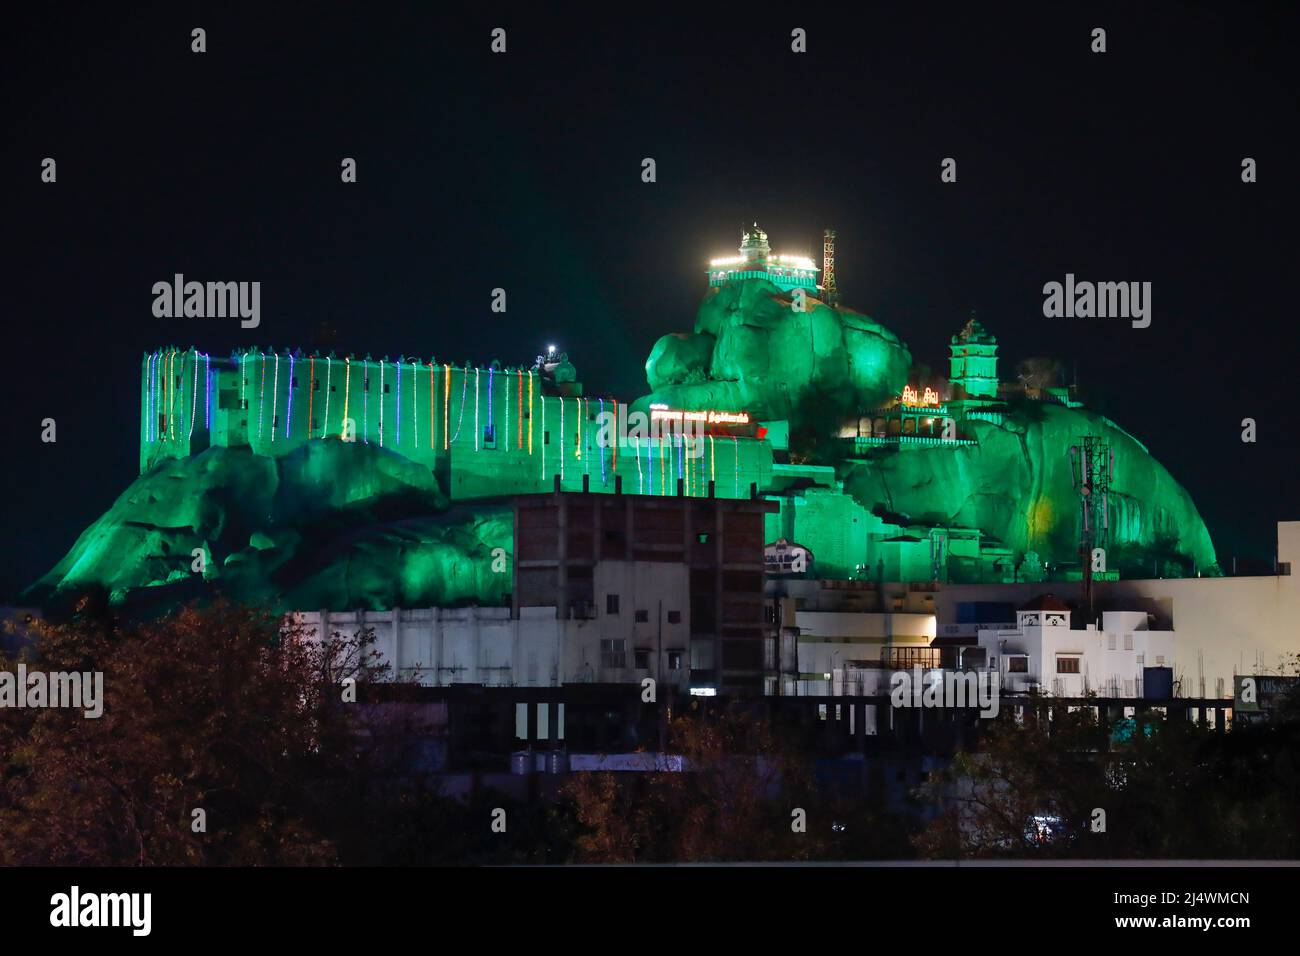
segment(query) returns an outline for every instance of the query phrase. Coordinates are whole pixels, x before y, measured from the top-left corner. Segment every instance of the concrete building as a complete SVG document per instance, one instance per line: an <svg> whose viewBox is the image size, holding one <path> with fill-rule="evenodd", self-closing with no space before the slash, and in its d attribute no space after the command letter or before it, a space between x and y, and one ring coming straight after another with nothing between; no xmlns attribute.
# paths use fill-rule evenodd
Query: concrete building
<svg viewBox="0 0 1300 956"><path fill-rule="evenodd" d="M510 607L427 608L337 612L301 611L293 619L323 635L374 629L377 650L396 676L430 686L474 684L490 687L555 687L567 684L639 684L647 677L678 692L761 694L767 680L775 681L774 649L763 613L763 515L775 505L761 500L698 499L560 492L515 498L513 585Z"/></svg>
<svg viewBox="0 0 1300 956"><path fill-rule="evenodd" d="M1117 580L1094 582L1095 604L1101 620L1101 633L1138 634L1140 630L1177 633L1172 677L1184 697L1232 698L1234 675L1278 673L1300 650L1300 582L1290 571L1300 565L1300 520L1278 523L1277 574L1263 576ZM1008 584L947 584L934 593L940 643L976 634L979 627L967 619L976 605L1018 608L1046 593L1063 594L1061 582ZM1143 630L1106 624L1107 611L1124 611L1149 615L1149 626ZM1162 652L1147 652L1147 665Z"/></svg>
<svg viewBox="0 0 1300 956"><path fill-rule="evenodd" d="M1174 667L1176 644L1174 631L1152 629L1154 616L1146 612L1103 612L1099 627L1090 623L1081 629L1072 627L1070 606L1052 595L1041 595L1017 610L1017 626L1012 629L979 629L977 645L962 648L959 660L962 667L999 673L1001 690L1008 693L1040 692L1054 696L1083 697L1093 693L1100 697L1142 697L1147 673Z"/></svg>

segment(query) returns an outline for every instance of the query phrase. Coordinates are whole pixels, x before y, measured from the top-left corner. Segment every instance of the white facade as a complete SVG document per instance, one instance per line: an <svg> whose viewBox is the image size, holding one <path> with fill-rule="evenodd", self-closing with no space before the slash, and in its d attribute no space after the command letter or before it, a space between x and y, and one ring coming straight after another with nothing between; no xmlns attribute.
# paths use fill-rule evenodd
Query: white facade
<svg viewBox="0 0 1300 956"><path fill-rule="evenodd" d="M555 607L521 607L516 619L506 607L427 608L380 611L298 611L289 616L319 636L336 633L350 636L367 627L373 630L382 663L394 669L394 676L429 686L480 684L487 686L553 687L568 683L638 683L647 676L687 689L691 656L687 567L669 562L599 562L594 569L595 614L590 618L558 620Z"/></svg>
<svg viewBox="0 0 1300 956"><path fill-rule="evenodd" d="M1080 697L1093 693L1101 697L1140 697L1144 667L1171 667L1177 672L1174 658L1175 632L1150 630L1151 616L1145 612L1104 612L1100 628L1071 629L1069 611L1022 610L1017 613L1018 625L1015 629L981 629L978 633L978 649L965 648L962 664L998 672L1002 691L1012 693L1035 691L1055 696Z"/></svg>

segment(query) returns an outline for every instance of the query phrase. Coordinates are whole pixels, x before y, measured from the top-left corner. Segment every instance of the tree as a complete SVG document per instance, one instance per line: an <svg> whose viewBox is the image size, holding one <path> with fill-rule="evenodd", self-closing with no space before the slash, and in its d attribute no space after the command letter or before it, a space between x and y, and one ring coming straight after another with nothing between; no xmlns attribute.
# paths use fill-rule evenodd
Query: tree
<svg viewBox="0 0 1300 956"><path fill-rule="evenodd" d="M336 845L318 824L322 816L313 783L349 772L359 760L357 712L342 701L341 683L346 677L364 682L378 675L372 634L317 640L271 613L219 602L206 608L187 607L150 623L127 625L84 603L68 623L37 625L37 642L20 653L29 671L102 673L103 716L87 719L81 709L52 708L0 710L0 865L320 864L337 861ZM0 670L16 672L18 660L0 657Z"/></svg>

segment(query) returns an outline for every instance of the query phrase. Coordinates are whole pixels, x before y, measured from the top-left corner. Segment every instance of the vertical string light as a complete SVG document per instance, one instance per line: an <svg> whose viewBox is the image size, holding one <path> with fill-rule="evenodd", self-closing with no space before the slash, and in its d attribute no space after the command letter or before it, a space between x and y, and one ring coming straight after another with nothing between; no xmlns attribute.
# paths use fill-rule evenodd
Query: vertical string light
<svg viewBox="0 0 1300 956"><path fill-rule="evenodd" d="M620 410L619 404L616 400L612 400L614 406L612 456L612 467L617 474L618 454L618 449L621 439L623 433L620 424L619 416Z"/></svg>
<svg viewBox="0 0 1300 956"><path fill-rule="evenodd" d="M290 362L286 398L286 420L285 439L289 439L291 432L291 420L293 404L294 378L294 369L296 354L292 351L289 356Z"/></svg>
<svg viewBox="0 0 1300 956"><path fill-rule="evenodd" d="M636 459L638 475L638 493L644 494L644 477L642 471L639 440L635 438L632 439Z"/></svg>
<svg viewBox="0 0 1300 956"><path fill-rule="evenodd" d="M517 414L518 424L517 428L518 434L517 449L522 451L523 445L523 373L520 369L517 376L518 395L517 398ZM530 398L531 396L531 371L530 374Z"/></svg>
<svg viewBox="0 0 1300 956"><path fill-rule="evenodd" d="M533 454L533 424L532 420L533 400L533 371L530 370L528 379L529 409L529 423L528 444L529 454Z"/></svg>
<svg viewBox="0 0 1300 956"><path fill-rule="evenodd" d="M173 408L174 404L173 373L173 351L167 350L166 376L164 382L164 394L169 441L174 438Z"/></svg>
<svg viewBox="0 0 1300 956"><path fill-rule="evenodd" d="M205 426L210 432L211 426L212 384L213 384L209 353L204 353L205 363L205 397L206 401L205 414Z"/></svg>
<svg viewBox="0 0 1300 956"><path fill-rule="evenodd" d="M660 484L661 492L661 496L666 495L667 491L666 480L666 474L667 470L665 466L664 455L664 439L662 434L658 438L659 444Z"/></svg>
<svg viewBox="0 0 1300 956"><path fill-rule="evenodd" d="M606 461L603 449L600 445L598 434L597 443L597 452L600 458L601 476L602 485L605 485L607 481L606 470ZM599 416L599 420L603 421L604 411L604 400L600 397L599 402L600 409Z"/></svg>
<svg viewBox="0 0 1300 956"><path fill-rule="evenodd" d="M260 352L261 362L261 370L259 392L259 413L258 436L261 440L263 430L264 410L265 376L266 367L265 354Z"/></svg>
<svg viewBox="0 0 1300 956"><path fill-rule="evenodd" d="M384 447L384 369L385 361L381 359L379 365L381 375L380 378L380 388L378 400L379 406L379 420L378 425L380 446Z"/></svg>
<svg viewBox="0 0 1300 956"><path fill-rule="evenodd" d="M193 368L191 394L191 404L190 417L187 435L187 439L192 440L192 435L197 409L198 354L197 349L192 347L191 352L191 357Z"/></svg>
<svg viewBox="0 0 1300 956"><path fill-rule="evenodd" d="M348 420L350 393L350 356L345 358L346 367L345 380L345 401L340 438L345 438ZM354 434L353 440L356 438Z"/></svg>
<svg viewBox="0 0 1300 956"><path fill-rule="evenodd" d="M479 422L480 378L479 374L480 370L476 366L475 371L474 423L474 447L477 452L479 445L479 439L480 435Z"/></svg>
<svg viewBox="0 0 1300 956"><path fill-rule="evenodd" d="M278 350L275 354L273 384L271 442L273 443L275 439L275 424L277 416L278 390Z"/></svg>
<svg viewBox="0 0 1300 956"><path fill-rule="evenodd" d="M309 439L312 437L312 430L314 426L314 356L309 358L309 385L308 392L309 398L308 421L307 435Z"/></svg>
<svg viewBox="0 0 1300 956"><path fill-rule="evenodd" d="M327 355L327 381L325 389L326 393L326 406L324 420L322 424L322 430L321 437L323 438L327 435L329 420L330 394L332 373L332 357Z"/></svg>
<svg viewBox="0 0 1300 956"><path fill-rule="evenodd" d="M144 382L143 408L144 422L144 436L146 443L152 442L152 424L153 420L152 403L152 385L154 357L152 353L146 358L146 370Z"/></svg>
<svg viewBox="0 0 1300 956"><path fill-rule="evenodd" d="M565 399L561 394L560 399L560 452L559 456L561 481L563 481L564 475L564 463L567 456L565 448L567 441L565 430Z"/></svg>
<svg viewBox="0 0 1300 956"><path fill-rule="evenodd" d="M510 399L509 370L507 369L503 374L505 375L504 386L505 403L504 414L504 422L503 426L504 438L503 448L508 451L510 431Z"/></svg>
<svg viewBox="0 0 1300 956"><path fill-rule="evenodd" d="M368 399L370 379L369 378L369 361L363 361L363 443L368 445Z"/></svg>
<svg viewBox="0 0 1300 956"><path fill-rule="evenodd" d="M736 436L732 436L734 455L735 472L734 489L734 496L739 498L739 450L738 439Z"/></svg>
<svg viewBox="0 0 1300 956"><path fill-rule="evenodd" d="M450 435L449 420L449 406L451 375L451 367L449 364L444 366L444 401L443 405L444 419L444 434L443 447L445 451L449 446Z"/></svg>
<svg viewBox="0 0 1300 956"><path fill-rule="evenodd" d="M709 435L710 449L710 481L716 482L716 465L715 442L714 436Z"/></svg>
<svg viewBox="0 0 1300 956"><path fill-rule="evenodd" d="M489 390L487 398L488 424L488 431L495 437L495 424L493 410L493 403L494 381L495 366L489 367ZM477 391L477 376L476 378L476 393Z"/></svg>
<svg viewBox="0 0 1300 956"><path fill-rule="evenodd" d="M545 395L541 394L541 424L543 439L541 447L541 476L544 483L546 479L545 448ZM532 427L530 418L530 453L531 451ZM531 386L531 371L530 373L530 388Z"/></svg>
<svg viewBox="0 0 1300 956"><path fill-rule="evenodd" d="M583 418L582 399L576 396L575 401L578 423L575 450L575 458L582 459L583 432Z"/></svg>
<svg viewBox="0 0 1300 956"><path fill-rule="evenodd" d="M246 353L241 353L237 355L237 369L239 373L240 387L240 400L241 410L246 409L247 405L246 384L246 371L244 365Z"/></svg>
<svg viewBox="0 0 1300 956"><path fill-rule="evenodd" d="M458 419L456 431L451 440L454 444L458 439L462 429L467 393L468 377L469 367L468 363L462 371L462 392L458 414Z"/></svg>
<svg viewBox="0 0 1300 956"><path fill-rule="evenodd" d="M401 400L401 356L395 363L396 369L396 404L395 408L396 414L395 441L395 445L400 447L400 422ZM381 390L381 402L383 401Z"/></svg>
<svg viewBox="0 0 1300 956"><path fill-rule="evenodd" d="M412 432L414 436L414 442L413 447L418 449L419 428L418 423L418 364L413 360L412 363L412 384L411 388L412 396Z"/></svg>
<svg viewBox="0 0 1300 956"><path fill-rule="evenodd" d="M436 452L437 445L436 438L437 427L436 404L436 372L434 363L430 361L429 366L430 388L430 441L429 446L431 452Z"/></svg>

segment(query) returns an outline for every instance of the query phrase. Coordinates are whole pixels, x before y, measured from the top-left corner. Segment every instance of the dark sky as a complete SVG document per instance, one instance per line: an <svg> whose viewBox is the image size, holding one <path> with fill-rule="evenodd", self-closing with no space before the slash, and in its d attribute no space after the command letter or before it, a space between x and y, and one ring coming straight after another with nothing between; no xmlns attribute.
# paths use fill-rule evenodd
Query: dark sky
<svg viewBox="0 0 1300 956"><path fill-rule="evenodd" d="M5 293L4 394L7 504L0 546L0 598L42 575L137 474L139 356L169 342L222 354L237 346L307 346L323 322L338 328L341 350L521 364L552 340L568 350L583 380L629 399L645 391L643 360L659 334L691 327L707 258L734 252L742 222L759 220L778 249L819 254L822 227L839 229L838 277L846 304L877 317L907 341L916 359L945 369L946 342L973 307L1000 340L1005 374L1027 355L1053 354L1076 366L1092 403L1140 438L1194 495L1221 554L1271 555L1275 521L1299 518L1296 387L1296 17L1283 6L1142 5L997 14L990 5L878 7L852 14L802 7L605 5L600 13L435 4L261 5L174 3L133 9L24 4L3 37ZM245 332L234 320L153 318L151 285L178 272L203 280L261 280L263 325ZM1042 318L1042 284L1070 273L1086 279L1153 282L1153 325L1137 331L1122 320ZM358 159L359 183L339 183L341 157ZM492 27L508 29L508 53L488 52ZM958 159L958 183L940 183L940 159ZM1108 53L1089 52L1092 27L1108 29ZM808 30L808 54L790 53L791 28ZM58 160L57 185L38 181L44 156ZM1259 183L1240 182L1242 157L1258 160ZM208 53L190 53L192 27L208 30ZM490 289L508 291L507 314L489 312ZM1240 420L1257 418L1259 442L1242 444ZM39 441L43 417L57 419L57 444ZM656 158L659 182L641 183L640 161Z"/></svg>

